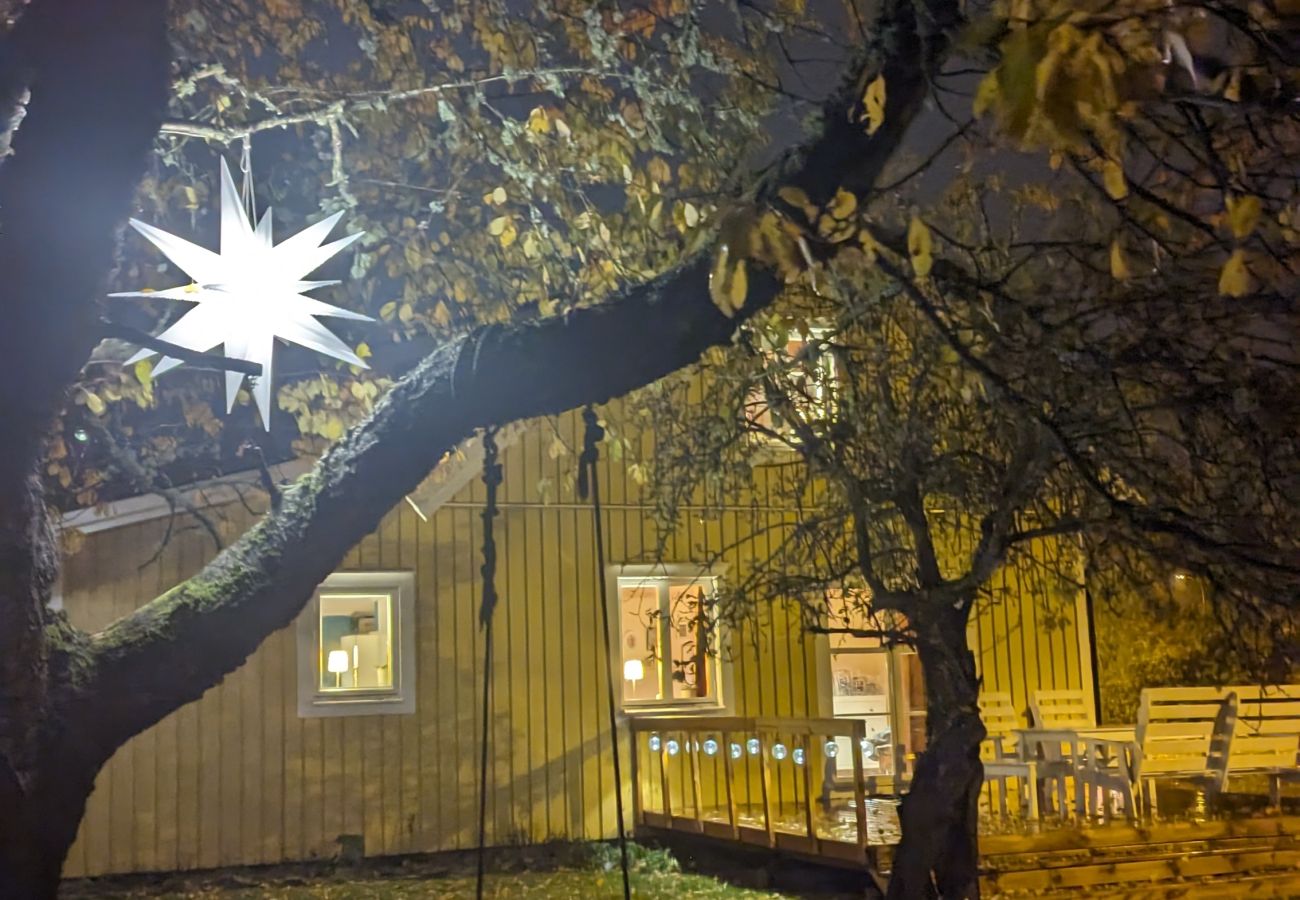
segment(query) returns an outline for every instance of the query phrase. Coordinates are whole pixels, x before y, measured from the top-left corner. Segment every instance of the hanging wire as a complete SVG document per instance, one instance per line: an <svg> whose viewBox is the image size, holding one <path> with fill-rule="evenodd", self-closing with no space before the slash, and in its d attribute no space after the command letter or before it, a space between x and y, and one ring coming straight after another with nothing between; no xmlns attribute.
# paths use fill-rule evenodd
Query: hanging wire
<svg viewBox="0 0 1300 900"><path fill-rule="evenodd" d="M483 438L484 463L483 480L486 491L486 500L482 516L484 536L482 550L482 598L479 617L484 636L482 715L480 770L479 822L476 885L476 898L480 900L484 897L489 744L491 705L492 633L493 614L498 602L495 584L496 552L493 523L498 514L497 491L502 479L495 428L485 430Z"/></svg>
<svg viewBox="0 0 1300 900"><path fill-rule="evenodd" d="M584 448L580 457L578 480L578 494L584 501L590 492L593 508L597 564L597 578L604 635L603 642L608 684L607 698L609 719L612 738L612 756L615 790L617 824L622 873L623 895L626 900L631 899L628 849L624 812L614 679L614 668L607 580L605 576L605 557L603 519L600 501L597 465L599 458L599 442L606 436L593 408L589 405L583 410L584 434Z"/></svg>
<svg viewBox="0 0 1300 900"><path fill-rule="evenodd" d="M255 190L251 173L251 135L245 134L242 139L242 149L240 161L240 170L242 174L241 199L246 209L250 222L257 223Z"/></svg>

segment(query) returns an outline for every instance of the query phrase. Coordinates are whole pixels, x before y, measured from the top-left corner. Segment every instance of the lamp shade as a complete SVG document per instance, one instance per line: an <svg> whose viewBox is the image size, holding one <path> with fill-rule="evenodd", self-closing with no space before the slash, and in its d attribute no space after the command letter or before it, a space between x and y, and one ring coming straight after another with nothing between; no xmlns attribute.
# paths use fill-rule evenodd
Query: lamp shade
<svg viewBox="0 0 1300 900"><path fill-rule="evenodd" d="M633 658L624 662L623 672L625 680L636 682L643 679L645 675L642 660Z"/></svg>
<svg viewBox="0 0 1300 900"><path fill-rule="evenodd" d="M347 651L343 650L333 650L328 653L327 660L327 671L336 674L340 674L349 671L349 655Z"/></svg>

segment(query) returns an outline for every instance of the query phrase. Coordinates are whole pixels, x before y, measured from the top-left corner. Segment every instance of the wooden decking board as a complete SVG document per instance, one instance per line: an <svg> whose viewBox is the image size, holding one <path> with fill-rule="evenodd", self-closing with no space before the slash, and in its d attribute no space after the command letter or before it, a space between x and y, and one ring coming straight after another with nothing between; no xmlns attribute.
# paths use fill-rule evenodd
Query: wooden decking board
<svg viewBox="0 0 1300 900"><path fill-rule="evenodd" d="M1146 827L1118 824L1088 828L1066 828L1042 831L1035 834L1015 834L981 835L981 854L986 857L1011 854L1034 853L1118 846L1128 844L1158 844L1235 837L1263 837L1300 836L1300 816L1276 816L1229 820L1225 819L1200 822L1165 822Z"/></svg>
<svg viewBox="0 0 1300 900"><path fill-rule="evenodd" d="M1228 879L1208 879L1204 881L1121 887L1089 891L1088 900L1238 900L1242 898L1294 898L1300 895L1300 873L1284 872L1258 875L1234 876ZM1076 888L1028 894L999 892L990 889L984 893L992 900L1011 900L1015 898L1032 896L1033 900L1078 900L1080 891Z"/></svg>
<svg viewBox="0 0 1300 900"><path fill-rule="evenodd" d="M1300 866L1300 850L1251 850L1247 851L1208 851L1203 853L1177 856L1159 856L1142 859L1092 863L1084 865L1031 869L987 876L987 883L993 888L1006 891L1040 891L1052 888L1106 886L1132 882L1152 883L1170 880L1256 873L1263 870L1296 869Z"/></svg>

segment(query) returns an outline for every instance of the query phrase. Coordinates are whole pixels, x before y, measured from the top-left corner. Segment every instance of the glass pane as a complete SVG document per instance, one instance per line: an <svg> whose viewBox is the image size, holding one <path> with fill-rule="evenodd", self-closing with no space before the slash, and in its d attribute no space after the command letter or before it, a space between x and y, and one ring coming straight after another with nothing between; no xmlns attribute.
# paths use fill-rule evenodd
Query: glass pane
<svg viewBox="0 0 1300 900"><path fill-rule="evenodd" d="M712 688L710 681L710 666L705 635L704 605L712 585L700 581L690 584L672 585L668 589L670 645L669 664L671 695L674 699L709 697Z"/></svg>
<svg viewBox="0 0 1300 900"><path fill-rule="evenodd" d="M657 634L662 620L660 608L658 586L653 582L619 580L621 666L624 701L653 701L661 698Z"/></svg>
<svg viewBox="0 0 1300 900"><path fill-rule="evenodd" d="M893 773L893 739L890 722L890 656L885 651L835 651L831 653L833 715L838 718L859 718L867 723L867 742L864 748L864 771L868 776ZM839 772L852 771L852 757L847 738L839 738L841 752L836 756Z"/></svg>
<svg viewBox="0 0 1300 900"><path fill-rule="evenodd" d="M326 691L358 691L393 688L393 631L392 596L387 594L337 593L321 593L320 600L320 688Z"/></svg>

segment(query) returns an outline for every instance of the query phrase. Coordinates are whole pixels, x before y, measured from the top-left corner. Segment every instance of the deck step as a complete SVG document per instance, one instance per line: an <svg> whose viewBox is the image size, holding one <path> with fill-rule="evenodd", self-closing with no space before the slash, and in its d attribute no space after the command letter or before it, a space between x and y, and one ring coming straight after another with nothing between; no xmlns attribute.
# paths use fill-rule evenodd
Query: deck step
<svg viewBox="0 0 1300 900"><path fill-rule="evenodd" d="M1093 888L1085 894L1091 900L1236 900L1244 898L1294 898L1300 895L1300 873L1290 871L1208 878L1192 881ZM1079 900L1081 891L1077 888L1027 894L986 891L985 896L994 900L1028 897L1038 900Z"/></svg>

